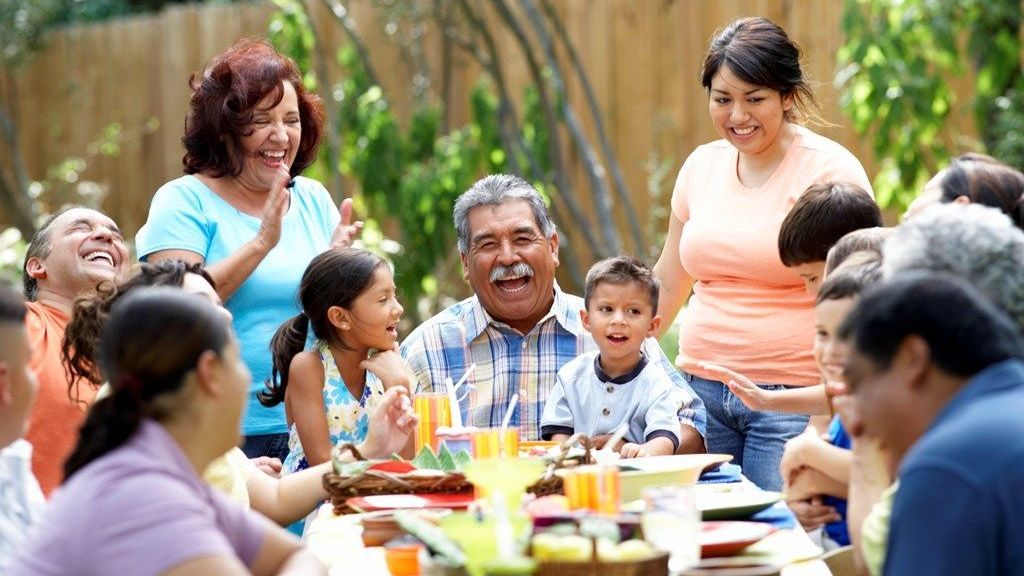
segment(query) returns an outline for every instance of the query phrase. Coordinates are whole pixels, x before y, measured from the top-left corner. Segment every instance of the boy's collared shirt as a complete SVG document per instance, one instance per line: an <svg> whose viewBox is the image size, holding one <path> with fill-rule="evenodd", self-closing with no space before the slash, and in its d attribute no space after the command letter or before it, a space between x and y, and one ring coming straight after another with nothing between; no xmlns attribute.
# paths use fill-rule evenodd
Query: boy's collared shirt
<svg viewBox="0 0 1024 576"><path fill-rule="evenodd" d="M627 425L626 441L640 445L657 437L667 437L677 449L680 442L680 424L678 413L684 408L685 399L664 368L656 363L650 363L644 354L633 371L612 379L599 366L599 352L594 351L583 355L565 366L558 372L556 384L548 400L541 422L542 439L550 439L553 434L581 433L590 436L610 434L623 425Z"/></svg>

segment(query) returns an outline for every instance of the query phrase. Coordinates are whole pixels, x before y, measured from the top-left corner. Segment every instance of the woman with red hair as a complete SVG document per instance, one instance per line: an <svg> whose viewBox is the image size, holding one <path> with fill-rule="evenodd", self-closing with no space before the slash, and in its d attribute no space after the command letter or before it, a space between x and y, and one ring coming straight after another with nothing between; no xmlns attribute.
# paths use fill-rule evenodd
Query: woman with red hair
<svg viewBox="0 0 1024 576"><path fill-rule="evenodd" d="M242 429L245 439L243 449L249 457L265 455L283 459L287 453L287 428L282 407L265 408L255 399L271 372L269 341L281 322L299 313L294 296L307 263L330 246L349 246L362 223L351 223L351 200L343 201L340 212L321 183L299 175L314 162L324 122L321 99L305 90L298 67L263 40L243 39L212 60L201 75L190 78L191 98L183 135L185 175L162 186L153 197L147 222L135 238L139 260L155 262L172 258L204 265L216 283L218 293L233 316L245 362L254 377Z"/></svg>

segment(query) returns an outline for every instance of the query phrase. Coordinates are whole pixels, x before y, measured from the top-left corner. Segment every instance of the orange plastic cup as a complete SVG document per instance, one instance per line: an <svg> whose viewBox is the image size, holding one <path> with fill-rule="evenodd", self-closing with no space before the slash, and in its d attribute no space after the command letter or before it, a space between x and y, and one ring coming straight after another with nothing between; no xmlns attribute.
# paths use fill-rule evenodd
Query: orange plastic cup
<svg viewBox="0 0 1024 576"><path fill-rule="evenodd" d="M447 427L451 426L451 414L449 400L446 393L422 393L413 396L413 407L416 414L420 419L416 429L415 450L417 455L424 445L430 445L436 453L439 449L440 442L436 435L436 429L441 426Z"/></svg>
<svg viewBox="0 0 1024 576"><path fill-rule="evenodd" d="M477 459L500 458L514 458L518 456L519 446L519 433L517 428L510 428L503 430L499 428L482 428L473 432L472 441L473 457Z"/></svg>
<svg viewBox="0 0 1024 576"><path fill-rule="evenodd" d="M618 515L620 510L620 501L619 468L612 466L582 466L578 468L566 471L563 476L564 488L570 510L583 509L606 515Z"/></svg>
<svg viewBox="0 0 1024 576"><path fill-rule="evenodd" d="M422 546L416 544L411 545L406 545L389 547L385 547L385 560L388 570L392 576L420 576L419 552Z"/></svg>

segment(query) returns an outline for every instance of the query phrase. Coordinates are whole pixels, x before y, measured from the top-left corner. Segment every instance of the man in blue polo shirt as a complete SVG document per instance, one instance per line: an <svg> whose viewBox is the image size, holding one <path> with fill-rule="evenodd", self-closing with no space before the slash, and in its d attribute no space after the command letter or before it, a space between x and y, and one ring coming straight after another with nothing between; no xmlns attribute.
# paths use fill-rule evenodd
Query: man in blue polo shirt
<svg viewBox="0 0 1024 576"><path fill-rule="evenodd" d="M1024 345L1014 323L963 280L932 273L906 273L866 294L843 323L839 336L852 346L845 370L847 383L858 407L856 422L850 422L855 433L877 437L889 447L900 483L893 508L884 574L972 575L1024 575L1024 543L1018 530L1024 509Z"/></svg>

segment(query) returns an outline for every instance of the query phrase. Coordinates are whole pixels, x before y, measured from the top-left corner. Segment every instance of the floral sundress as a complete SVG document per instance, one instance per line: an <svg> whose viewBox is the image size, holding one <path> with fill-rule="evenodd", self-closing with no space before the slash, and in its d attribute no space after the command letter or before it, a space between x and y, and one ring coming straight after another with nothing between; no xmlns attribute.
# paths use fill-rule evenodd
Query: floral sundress
<svg viewBox="0 0 1024 576"><path fill-rule="evenodd" d="M313 347L319 355L324 368L323 402L325 408L329 434L332 446L347 442L359 443L366 439L370 415L375 407L375 391L381 391L383 387L379 379L370 372L366 372L366 383L361 398L357 399L353 397L342 378L327 344L319 339ZM282 466L282 474L289 474L309 467L299 437L295 423L289 428L289 453Z"/></svg>

